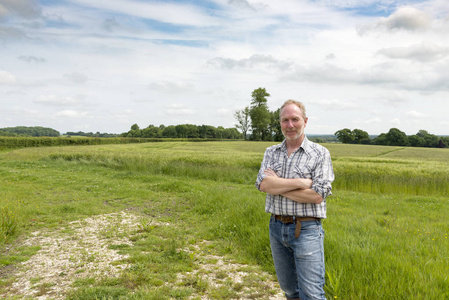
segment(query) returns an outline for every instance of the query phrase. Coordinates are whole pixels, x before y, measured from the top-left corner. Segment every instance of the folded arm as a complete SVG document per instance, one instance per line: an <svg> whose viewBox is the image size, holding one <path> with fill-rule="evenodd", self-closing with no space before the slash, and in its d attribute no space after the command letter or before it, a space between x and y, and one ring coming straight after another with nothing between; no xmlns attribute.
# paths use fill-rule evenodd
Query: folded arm
<svg viewBox="0 0 449 300"><path fill-rule="evenodd" d="M260 190L267 193L274 195L281 195L287 198L297 202L304 203L313 203L320 204L323 200L322 196L317 193L311 189L312 185L312 180L304 178L294 178L290 179L284 178L279 177L274 171L270 169L266 169L264 172L266 176L264 178L260 184Z"/></svg>

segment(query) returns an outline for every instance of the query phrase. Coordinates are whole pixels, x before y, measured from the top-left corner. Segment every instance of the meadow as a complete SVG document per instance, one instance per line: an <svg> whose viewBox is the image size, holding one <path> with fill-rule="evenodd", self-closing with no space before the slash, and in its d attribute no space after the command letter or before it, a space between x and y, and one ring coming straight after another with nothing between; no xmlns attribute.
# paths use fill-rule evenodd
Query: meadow
<svg viewBox="0 0 449 300"><path fill-rule="evenodd" d="M170 141L154 143L110 145L48 147L0 150L0 174L2 181L0 188L0 292L8 290L16 279L13 271L20 263L28 260L42 248L23 244L33 231L44 232L49 235L58 230L71 232L70 222L104 214L131 212L139 217L139 225L125 234L133 243L108 246L127 255L122 261L128 265L118 278L89 277L75 281L66 295L66 299L182 299L196 295L224 299L238 298L244 286L256 287L265 277L251 277L239 284L226 282L218 288L210 285L197 274L180 283L175 274L194 270L201 261L200 253L211 253L226 257L235 262L257 267L273 275L274 271L268 239L268 214L264 212L265 195L253 186L265 149L274 143L237 141L209 142ZM327 199L328 218L322 222L325 230L326 290L328 299L449 299L449 223L446 218L449 210L449 149L441 149L335 144L323 144L331 151L336 179L333 185L333 195ZM261 288L247 293L247 298L268 299L274 292ZM41 286L42 294L51 289L34 277L32 285ZM111 227L103 235L116 237L124 234L112 234L118 229ZM162 221L176 226L159 226ZM22 297L8 294L11 299Z"/></svg>

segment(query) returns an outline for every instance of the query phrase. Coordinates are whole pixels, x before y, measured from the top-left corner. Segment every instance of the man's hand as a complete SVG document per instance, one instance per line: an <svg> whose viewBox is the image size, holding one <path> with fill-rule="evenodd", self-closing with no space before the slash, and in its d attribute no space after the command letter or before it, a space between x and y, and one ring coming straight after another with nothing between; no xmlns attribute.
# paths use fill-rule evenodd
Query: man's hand
<svg viewBox="0 0 449 300"><path fill-rule="evenodd" d="M265 170L264 173L268 176L279 177L274 170L273 170L269 168Z"/></svg>
<svg viewBox="0 0 449 300"><path fill-rule="evenodd" d="M302 178L285 179L278 176L274 170L269 168L264 171L266 175L265 179L261 183L260 187L261 191L274 195L281 195L295 201L303 203L321 203L322 199L315 191L311 190L312 184L313 183L312 179Z"/></svg>
<svg viewBox="0 0 449 300"><path fill-rule="evenodd" d="M292 187L292 190L297 189L307 189L311 188L313 182L312 179L303 178L299 178L297 179L296 180L296 186ZM273 177L280 178L275 171L269 168L264 171L264 172L267 176L271 176Z"/></svg>

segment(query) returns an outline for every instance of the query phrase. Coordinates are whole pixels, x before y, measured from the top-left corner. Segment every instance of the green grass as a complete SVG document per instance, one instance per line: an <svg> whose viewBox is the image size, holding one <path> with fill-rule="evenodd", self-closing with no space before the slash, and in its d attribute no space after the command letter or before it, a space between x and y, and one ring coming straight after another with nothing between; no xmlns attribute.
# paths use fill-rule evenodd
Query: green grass
<svg viewBox="0 0 449 300"><path fill-rule="evenodd" d="M180 286L175 273L192 271L195 267L195 255L182 250L202 240L214 241L212 248L202 250L231 257L240 262L259 266L274 274L268 238L268 216L264 211L264 195L255 189L254 183L265 148L272 144L263 142L177 142L71 147L32 148L0 153L0 173L3 183L0 187L0 206L1 226L0 249L10 249L34 230L52 230L84 217L127 210L142 216L139 229L130 234L134 246L118 245L110 247L130 255L128 262L131 266L119 280L86 279L76 282L77 289L68 295L68 299L158 299L181 298L198 293L224 299L234 298L241 286L223 285L219 290L209 286L199 277L192 276ZM333 144L326 144L332 155L336 177L332 196L328 198L328 218L323 222L326 233L325 246L327 278L326 289L328 299L442 299L449 297L449 226L446 220L449 209L449 150L435 149ZM32 255L39 249L13 248L9 251L1 250L0 268L14 265ZM154 218L178 225L169 227L151 225ZM11 283L11 278L0 278L0 288ZM106 237L113 232L112 228L104 231Z"/></svg>

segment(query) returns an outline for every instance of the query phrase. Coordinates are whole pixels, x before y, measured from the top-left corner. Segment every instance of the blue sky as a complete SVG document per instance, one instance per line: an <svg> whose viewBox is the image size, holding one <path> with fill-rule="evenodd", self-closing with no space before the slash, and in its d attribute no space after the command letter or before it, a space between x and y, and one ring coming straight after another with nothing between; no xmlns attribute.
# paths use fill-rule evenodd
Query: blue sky
<svg viewBox="0 0 449 300"><path fill-rule="evenodd" d="M143 129L149 125L205 124L215 126L234 127L234 112L250 104L251 91L262 86L272 95L267 99L270 110L276 110L287 98L305 102L309 119L306 132L312 134L330 134L342 128L361 129L371 134L379 134L396 127L410 135L422 129L441 135L449 134L449 16L449 5L446 0L419 1L327 0L320 1L294 0L273 1L227 0L195 1L79 0L38 1L28 0L0 0L0 127L27 126L51 127L61 132L73 131L123 133L136 123Z"/></svg>

